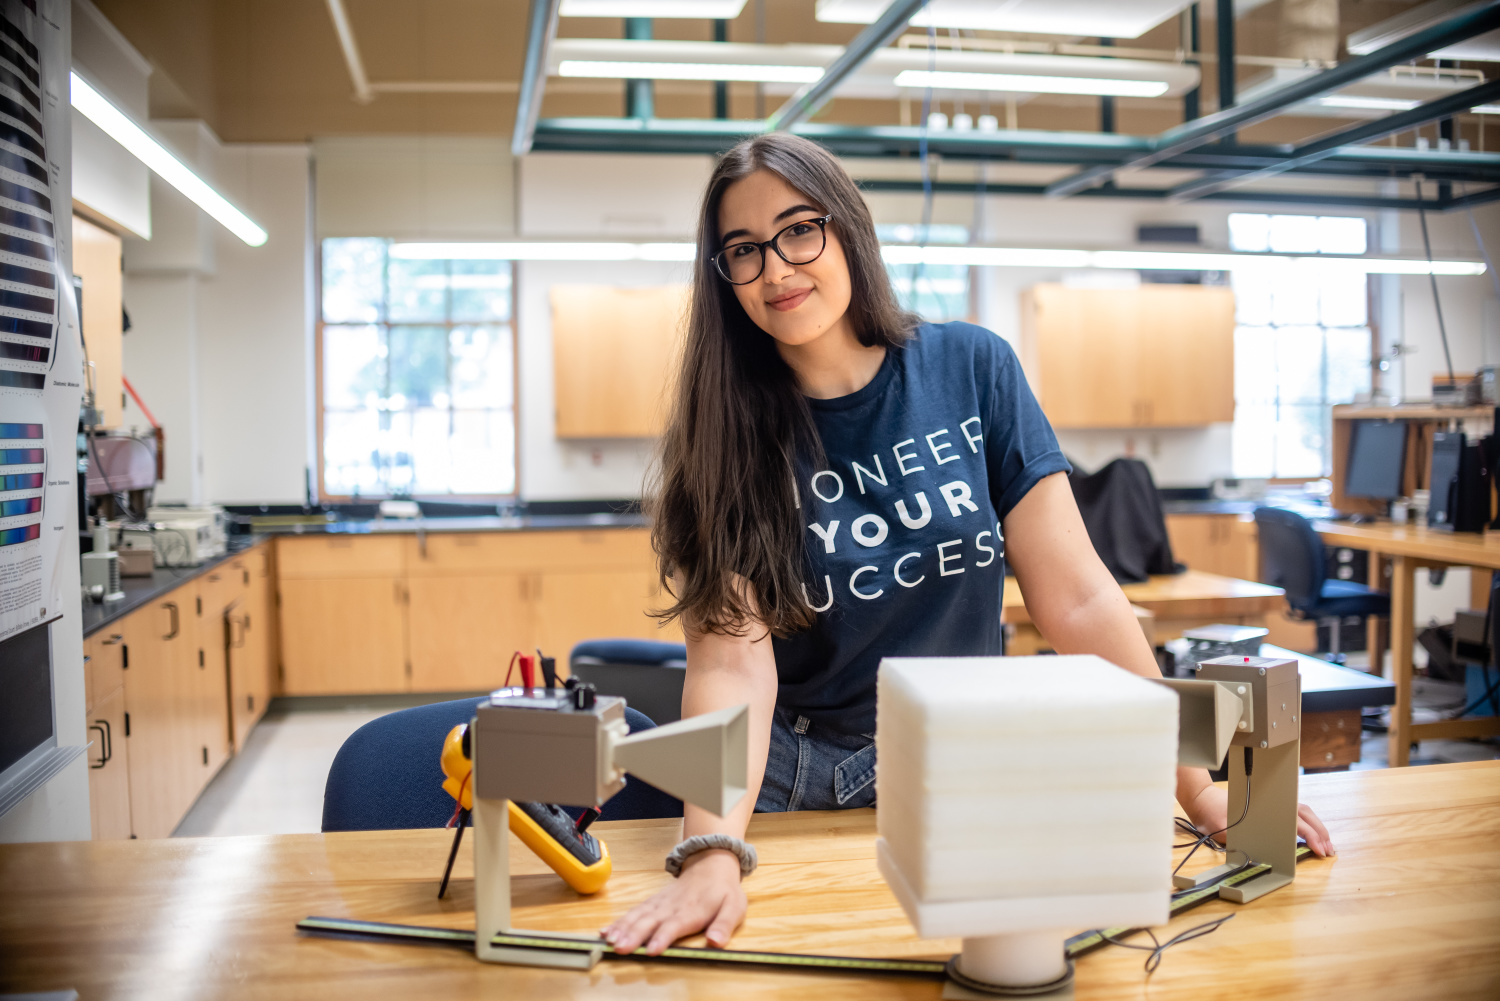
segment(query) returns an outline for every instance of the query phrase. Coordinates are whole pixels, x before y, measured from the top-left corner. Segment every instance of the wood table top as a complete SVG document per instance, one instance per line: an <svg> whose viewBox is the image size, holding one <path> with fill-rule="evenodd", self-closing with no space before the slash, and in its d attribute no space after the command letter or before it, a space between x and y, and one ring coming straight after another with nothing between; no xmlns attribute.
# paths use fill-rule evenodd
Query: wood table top
<svg viewBox="0 0 1500 1001"><path fill-rule="evenodd" d="M1131 604L1151 611L1160 618L1189 618L1251 615L1285 608L1284 590L1270 585L1189 569L1179 574L1151 576L1146 582L1120 585ZM1007 577L1002 602L1002 620L1010 625L1031 622L1018 581Z"/></svg>
<svg viewBox="0 0 1500 1001"><path fill-rule="evenodd" d="M410 831L0 846L0 992L76 988L84 1000L126 998L358 998L654 998L937 999L936 982L607 959L588 973L486 965L454 946L376 943L299 934L294 922L310 914L473 928L470 839L466 838L448 900L434 897L450 835L447 831ZM1301 793L1327 823L1341 856L1301 863L1295 883L1243 907L1215 900L1174 920L1171 934L1229 912L1237 916L1213 934L1171 949L1149 980L1141 969L1145 953L1112 946L1079 958L1075 983L1077 999L1141 999L1492 999L1500 995L1500 761L1306 776ZM749 918L731 944L736 948L867 956L946 958L960 943L917 940L874 863L875 814L863 811L755 816L749 833L764 861L745 884L751 900ZM669 881L661 860L679 835L677 821L598 824L614 859L615 875L599 895L580 899L513 840L517 925L536 930L591 931Z"/></svg>
<svg viewBox="0 0 1500 1001"><path fill-rule="evenodd" d="M1391 556L1401 556L1432 560L1445 564L1500 570L1500 532L1469 533L1432 530L1423 525L1401 525L1390 522L1360 524L1320 521L1313 525L1327 544L1371 551Z"/></svg>

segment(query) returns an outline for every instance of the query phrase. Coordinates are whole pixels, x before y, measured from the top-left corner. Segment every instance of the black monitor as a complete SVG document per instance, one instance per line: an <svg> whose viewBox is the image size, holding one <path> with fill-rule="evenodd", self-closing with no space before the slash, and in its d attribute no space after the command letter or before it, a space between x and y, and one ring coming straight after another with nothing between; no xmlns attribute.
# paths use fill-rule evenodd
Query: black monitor
<svg viewBox="0 0 1500 1001"><path fill-rule="evenodd" d="M1402 496L1407 424L1403 421L1361 420L1354 423L1343 494L1352 497L1393 500Z"/></svg>

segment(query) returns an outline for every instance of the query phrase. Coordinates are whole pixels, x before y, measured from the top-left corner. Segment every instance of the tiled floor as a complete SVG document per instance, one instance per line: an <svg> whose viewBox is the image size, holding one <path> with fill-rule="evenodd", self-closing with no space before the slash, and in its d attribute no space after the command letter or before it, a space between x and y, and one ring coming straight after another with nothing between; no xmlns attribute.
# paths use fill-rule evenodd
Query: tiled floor
<svg viewBox="0 0 1500 1001"><path fill-rule="evenodd" d="M214 778L173 834L179 837L260 834L315 833L320 831L324 786L332 760L345 739L364 723L401 708L457 697L441 696L292 699L277 699L258 726L251 733L242 752L231 759Z"/></svg>
<svg viewBox="0 0 1500 1001"><path fill-rule="evenodd" d="M324 784L331 762L344 740L363 723L400 708L458 697L458 695L416 697L371 697L278 700L249 738L243 753L231 759L202 795L175 832L175 836L207 836L253 834L312 833L320 830ZM1494 741L1429 741L1421 743L1410 761L1413 765L1500 758L1500 742ZM1460 702L1460 687L1419 678L1413 691L1417 720L1433 719ZM1388 766L1387 734L1367 730L1363 735L1362 760L1353 768L1382 768Z"/></svg>

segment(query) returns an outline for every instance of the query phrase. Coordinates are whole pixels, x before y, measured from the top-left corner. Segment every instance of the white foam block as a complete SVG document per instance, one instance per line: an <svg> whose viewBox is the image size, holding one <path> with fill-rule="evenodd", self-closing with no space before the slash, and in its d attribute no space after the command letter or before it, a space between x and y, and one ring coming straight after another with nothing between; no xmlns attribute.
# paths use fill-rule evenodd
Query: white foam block
<svg viewBox="0 0 1500 1001"><path fill-rule="evenodd" d="M881 663L878 686L878 816L883 869L920 933L951 935L956 919L967 936L1017 930L1021 913L1047 913L1050 927L1164 923L1167 917L1178 729L1176 694L1093 656L1020 658L888 658Z"/></svg>

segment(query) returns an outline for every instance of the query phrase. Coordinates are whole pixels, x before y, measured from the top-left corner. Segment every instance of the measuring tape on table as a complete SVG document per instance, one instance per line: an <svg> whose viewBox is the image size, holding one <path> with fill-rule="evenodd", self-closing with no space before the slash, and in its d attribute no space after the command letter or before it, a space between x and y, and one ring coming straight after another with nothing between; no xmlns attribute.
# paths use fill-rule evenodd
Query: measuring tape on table
<svg viewBox="0 0 1500 1001"><path fill-rule="evenodd" d="M577 939L538 934L501 934L491 939L492 946L570 952L597 952L606 958L687 961L861 974L876 974L938 979L946 977L946 961L867 958L673 946L653 957L642 950L623 955L615 953L603 939ZM473 948L475 931L312 916L298 922L297 929L308 932L363 936L419 942L437 942ZM1169 914L1174 917L1214 898L1221 887L1244 884L1272 869L1270 865L1257 863L1218 881L1181 893L1173 898ZM1106 938L1115 939L1139 932L1143 929L1122 927L1088 931L1066 940L1065 953L1070 960L1109 943ZM1298 847L1297 862L1312 854L1305 847Z"/></svg>

